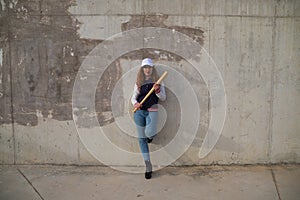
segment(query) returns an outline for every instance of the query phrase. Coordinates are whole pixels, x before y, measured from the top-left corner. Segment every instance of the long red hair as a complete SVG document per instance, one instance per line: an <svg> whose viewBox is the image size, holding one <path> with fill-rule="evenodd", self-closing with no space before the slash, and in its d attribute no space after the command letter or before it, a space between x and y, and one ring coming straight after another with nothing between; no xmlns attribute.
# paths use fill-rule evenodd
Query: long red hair
<svg viewBox="0 0 300 200"><path fill-rule="evenodd" d="M141 67L138 72L137 75L137 79L136 83L138 88L140 89L140 87L144 84L145 80L145 75L143 71L143 68ZM151 77L153 82L156 82L158 79L158 75L156 70L153 66L152 71L152 73Z"/></svg>

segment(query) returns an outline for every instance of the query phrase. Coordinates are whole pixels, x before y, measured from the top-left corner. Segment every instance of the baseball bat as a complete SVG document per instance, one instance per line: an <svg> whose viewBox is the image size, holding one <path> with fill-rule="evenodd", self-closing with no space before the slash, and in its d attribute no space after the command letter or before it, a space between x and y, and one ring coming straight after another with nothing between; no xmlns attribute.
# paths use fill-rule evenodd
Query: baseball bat
<svg viewBox="0 0 300 200"><path fill-rule="evenodd" d="M153 86L151 89L147 94L142 100L143 101L139 102L141 106L143 104L155 89L154 88ZM166 70L162 75L156 82L156 84L160 84L162 81L166 76L168 72ZM139 108L134 108L133 112L137 112L135 111Z"/></svg>

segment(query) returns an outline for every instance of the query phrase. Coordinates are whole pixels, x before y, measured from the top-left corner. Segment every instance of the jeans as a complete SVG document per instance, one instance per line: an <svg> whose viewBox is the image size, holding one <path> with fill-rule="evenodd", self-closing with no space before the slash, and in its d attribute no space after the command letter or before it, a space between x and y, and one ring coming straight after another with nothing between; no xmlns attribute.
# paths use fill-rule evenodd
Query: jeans
<svg viewBox="0 0 300 200"><path fill-rule="evenodd" d="M142 154L145 161L150 159L149 149L148 145L147 138L153 138L157 133L157 120L158 112L151 112L144 110L137 110L134 114L134 120L136 124L139 142L140 149Z"/></svg>

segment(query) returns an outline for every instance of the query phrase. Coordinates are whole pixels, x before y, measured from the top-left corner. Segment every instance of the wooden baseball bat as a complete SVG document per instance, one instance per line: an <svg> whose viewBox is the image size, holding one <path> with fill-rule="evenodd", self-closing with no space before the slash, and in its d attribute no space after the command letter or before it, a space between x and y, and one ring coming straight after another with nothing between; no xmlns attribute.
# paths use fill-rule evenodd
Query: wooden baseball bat
<svg viewBox="0 0 300 200"><path fill-rule="evenodd" d="M155 90L153 86L151 89L143 99L140 103L139 101L140 105L142 105L151 94L151 93ZM157 80L156 84L160 84L162 81L166 76L168 72L166 70L161 77ZM134 108L133 112L136 112L137 108Z"/></svg>

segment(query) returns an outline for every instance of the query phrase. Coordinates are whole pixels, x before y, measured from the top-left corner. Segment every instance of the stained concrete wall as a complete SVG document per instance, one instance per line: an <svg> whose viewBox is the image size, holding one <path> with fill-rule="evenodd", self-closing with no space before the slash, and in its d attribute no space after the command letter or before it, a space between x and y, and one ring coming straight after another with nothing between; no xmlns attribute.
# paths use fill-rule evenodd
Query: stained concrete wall
<svg viewBox="0 0 300 200"><path fill-rule="evenodd" d="M0 72L0 162L7 164L38 164L43 163L66 164L101 164L90 155L78 136L72 116L72 90L77 73L83 61L88 58L91 51L105 39L116 33L141 27L159 27L172 29L188 35L206 49L218 67L223 78L227 96L227 115L221 137L212 152L203 159L199 159L198 152L209 124L210 109L209 92L201 76L195 72L185 60L171 53L146 49L128 53L111 64L105 71L98 84L95 104L100 125L109 132L108 137L115 143L127 150L138 152L138 144L135 138L118 135L110 102L114 86L119 85L118 81L131 66L133 62L137 63L145 56L153 57L155 61L175 68L190 81L200 102L201 115L197 134L192 146L173 164L178 165L211 164L241 164L293 162L300 163L300 118L299 114L300 90L299 82L300 74L300 37L300 1L294 0L241 0L220 1L216 0L172 0L160 1L156 0L128 1L80 0L71 1L51 0L1 0ZM168 117L158 139L159 146L152 147L158 149L169 142L178 128L175 124L180 123L180 111L177 96L168 91L168 100L163 105L168 113Z"/></svg>

